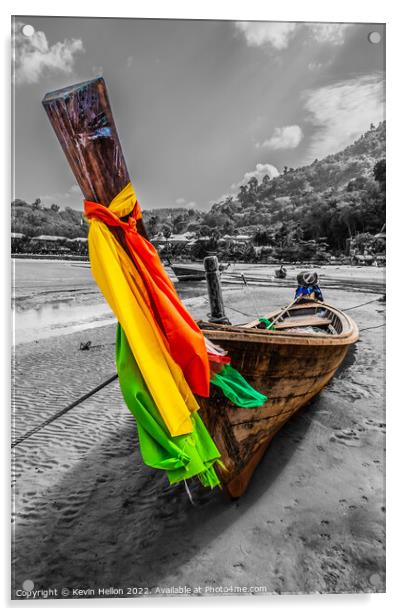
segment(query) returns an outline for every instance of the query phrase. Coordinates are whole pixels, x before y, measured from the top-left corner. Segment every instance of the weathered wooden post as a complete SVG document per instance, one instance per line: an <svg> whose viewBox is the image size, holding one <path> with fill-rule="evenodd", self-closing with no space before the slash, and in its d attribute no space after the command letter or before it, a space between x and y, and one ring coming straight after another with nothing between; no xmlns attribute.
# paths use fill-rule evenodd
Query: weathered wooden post
<svg viewBox="0 0 402 616"><path fill-rule="evenodd" d="M225 312L220 279L218 258L215 256L208 256L204 258L204 266L207 284L210 306L209 322L220 323L230 324Z"/></svg>
<svg viewBox="0 0 402 616"><path fill-rule="evenodd" d="M104 79L100 77L95 79L70 86L47 94L42 103L85 199L108 206L113 199L128 183L130 179L113 117ZM141 219L137 224L137 229L143 236L148 237Z"/></svg>

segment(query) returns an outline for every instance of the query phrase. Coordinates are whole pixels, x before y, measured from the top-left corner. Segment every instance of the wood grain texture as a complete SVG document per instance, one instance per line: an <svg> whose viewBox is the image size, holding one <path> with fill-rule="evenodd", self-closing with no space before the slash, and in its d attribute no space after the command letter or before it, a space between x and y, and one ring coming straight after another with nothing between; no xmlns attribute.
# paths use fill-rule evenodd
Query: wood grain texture
<svg viewBox="0 0 402 616"><path fill-rule="evenodd" d="M116 127L104 79L100 77L95 79L77 84L46 94L42 103L68 162L85 199L108 207L113 199L128 183L130 179ZM137 223L137 230L146 238L147 234L142 220ZM122 233L116 233L120 240Z"/></svg>
<svg viewBox="0 0 402 616"><path fill-rule="evenodd" d="M343 361L350 345L358 340L358 329L353 320L345 314L327 305L312 302L302 308L294 306L281 322L285 327L286 316L291 319L304 312L306 320L310 312L313 322L317 321L316 312L326 310L325 324L329 319L337 329L337 334L301 334L283 329L279 331L262 331L246 327L214 326L214 329L204 329L204 333L214 342L223 347L231 357L233 367L238 370L255 389L268 396L268 400L262 407L249 409L237 407L224 397L218 388L213 388L209 399L199 398L200 412L222 455L222 459L227 471L219 471L227 493L233 498L238 498L244 493L256 467L273 437L292 415L311 401L332 378ZM276 317L274 312L269 318Z"/></svg>
<svg viewBox="0 0 402 616"><path fill-rule="evenodd" d="M219 264L216 256L208 256L204 258L204 265L210 308L209 320L212 322L225 323L230 324L225 312L222 292L222 288L220 280Z"/></svg>

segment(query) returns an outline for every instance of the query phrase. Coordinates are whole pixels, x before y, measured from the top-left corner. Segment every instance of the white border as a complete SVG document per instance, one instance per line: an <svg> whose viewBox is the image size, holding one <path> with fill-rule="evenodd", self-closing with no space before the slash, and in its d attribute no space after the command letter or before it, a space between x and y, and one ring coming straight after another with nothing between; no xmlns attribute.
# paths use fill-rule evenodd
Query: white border
<svg viewBox="0 0 402 616"><path fill-rule="evenodd" d="M307 614L320 613L339 615L339 611L378 615L378 610L385 607L389 612L399 604L398 600L401 542L401 462L399 442L401 431L402 364L399 353L402 325L396 301L402 290L401 259L402 226L401 221L402 198L401 159L402 136L400 127L402 107L400 61L401 56L402 22L397 2L390 0L371 2L367 0L339 0L329 3L318 0L292 0L274 5L268 2L232 0L228 2L205 0L195 6L183 1L132 3L115 0L106 4L90 3L74 0L64 3L37 0L6 2L2 3L0 23L4 56L1 66L3 91L2 103L3 139L1 173L3 191L2 214L2 279L5 283L3 309L6 325L2 339L3 345L10 338L8 321L9 307L9 286L8 245L10 186L10 107L8 93L10 85L9 64L10 14L31 15L178 18L292 21L323 21L387 23L387 208L388 212L387 231L388 246L387 257L388 304L387 309L387 450L387 591L385 595L298 596L209 599L187 601L178 599L137 601L124 600L82 601L40 601L33 604L10 602L9 565L9 516L3 510L5 535L2 552L2 601L4 607L18 613L27 608L35 612L50 609L74 609L75 615L88 610L126 608L141 611L158 607L164 611L222 609L233 611L244 610L246 601L254 611ZM2 371L3 411L3 462L8 459L9 435L8 411L9 359L6 354ZM4 487L9 484L8 464L5 464Z"/></svg>

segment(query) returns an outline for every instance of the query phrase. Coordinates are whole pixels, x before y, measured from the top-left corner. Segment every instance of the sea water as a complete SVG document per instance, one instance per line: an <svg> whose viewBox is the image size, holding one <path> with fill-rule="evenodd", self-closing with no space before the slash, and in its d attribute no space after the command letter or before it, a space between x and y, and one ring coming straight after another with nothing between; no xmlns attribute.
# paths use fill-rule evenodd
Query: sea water
<svg viewBox="0 0 402 616"><path fill-rule="evenodd" d="M92 276L88 262L79 262L30 259L12 259L12 301L13 341L14 345L82 330L90 329L114 323L116 319L97 286ZM175 284L178 292L189 308L197 299L206 294L205 281ZM173 272L168 272L174 280Z"/></svg>

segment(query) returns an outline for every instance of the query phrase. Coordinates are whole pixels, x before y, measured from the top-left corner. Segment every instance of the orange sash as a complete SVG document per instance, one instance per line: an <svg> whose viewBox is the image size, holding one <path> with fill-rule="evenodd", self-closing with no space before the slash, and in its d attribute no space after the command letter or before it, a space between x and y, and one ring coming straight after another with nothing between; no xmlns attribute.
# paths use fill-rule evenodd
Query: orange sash
<svg viewBox="0 0 402 616"><path fill-rule="evenodd" d="M204 397L209 397L210 375L208 358L203 334L183 305L171 281L165 271L156 250L152 244L136 231L136 222L142 216L140 207L130 183L115 200L124 195L125 205L118 213L122 216L133 209L128 222L124 222L110 210L114 208L109 209L100 204L84 200L85 214L88 219L94 218L104 223L109 227L118 227L123 230L125 244L147 290L153 316L158 324L166 339L169 352L172 357L181 368L188 384L193 392ZM127 206L131 198L131 207Z"/></svg>

